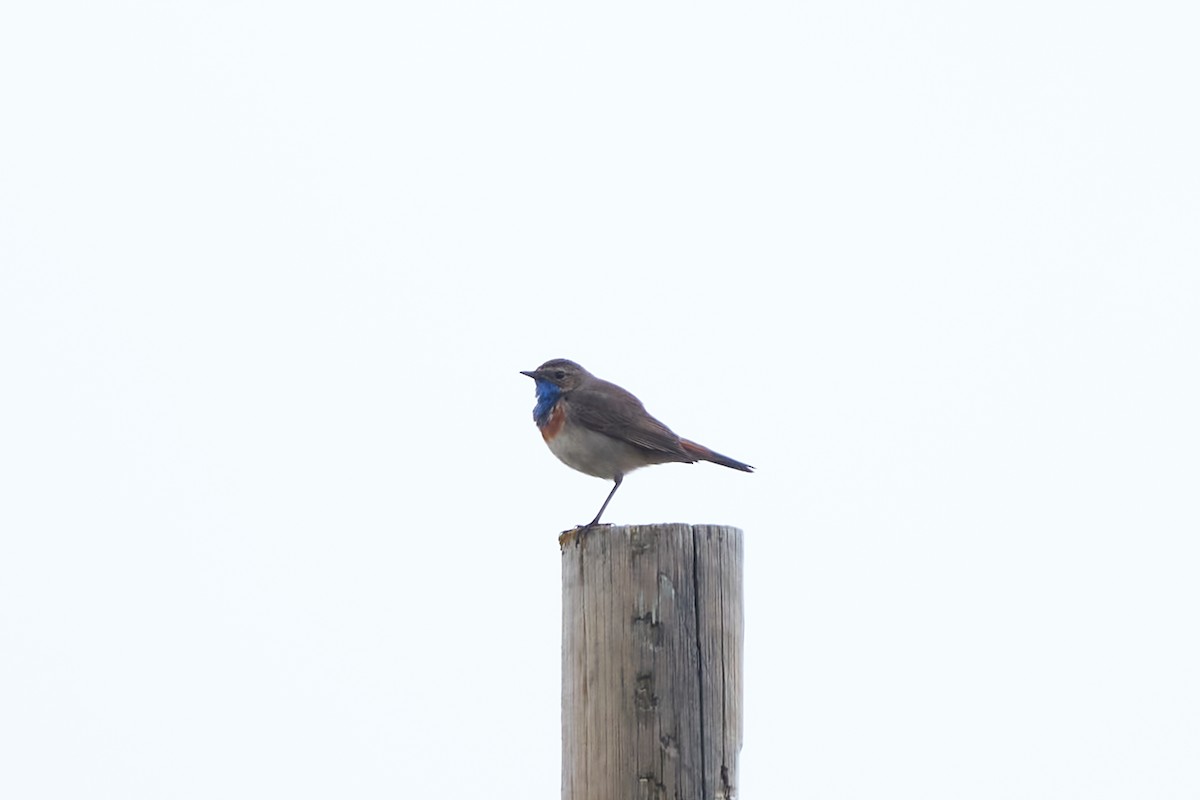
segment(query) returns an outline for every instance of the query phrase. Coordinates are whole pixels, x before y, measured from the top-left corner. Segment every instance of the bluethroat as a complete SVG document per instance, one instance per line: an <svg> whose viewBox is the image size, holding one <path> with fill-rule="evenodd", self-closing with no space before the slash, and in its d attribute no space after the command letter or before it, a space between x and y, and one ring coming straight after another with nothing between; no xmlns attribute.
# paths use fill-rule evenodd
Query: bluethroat
<svg viewBox="0 0 1200 800"><path fill-rule="evenodd" d="M661 463L706 461L746 472L753 472L753 467L681 437L647 412L636 396L619 386L596 377L578 364L566 359L552 359L534 370L520 373L535 379L537 403L532 415L549 449L565 464L582 473L614 481L614 485L595 517L586 527L596 526L626 473L641 467Z"/></svg>

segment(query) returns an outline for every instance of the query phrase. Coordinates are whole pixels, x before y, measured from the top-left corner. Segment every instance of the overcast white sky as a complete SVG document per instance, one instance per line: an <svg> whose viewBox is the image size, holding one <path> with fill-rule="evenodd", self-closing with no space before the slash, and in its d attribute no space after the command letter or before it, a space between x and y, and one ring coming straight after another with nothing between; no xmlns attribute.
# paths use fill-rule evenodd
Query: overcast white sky
<svg viewBox="0 0 1200 800"><path fill-rule="evenodd" d="M534 386L517 371L563 356L629 388L676 431L760 468L751 476L709 465L667 465L632 474L609 507L608 521L724 523L746 530L746 710L741 795L747 799L1188 798L1200 796L1200 362L1200 185L1197 16L1194 3L1015 2L568 3L16 2L0 12L0 797L11 798L557 798L559 790L559 531L592 517L609 485L565 468L545 449L530 418Z"/></svg>

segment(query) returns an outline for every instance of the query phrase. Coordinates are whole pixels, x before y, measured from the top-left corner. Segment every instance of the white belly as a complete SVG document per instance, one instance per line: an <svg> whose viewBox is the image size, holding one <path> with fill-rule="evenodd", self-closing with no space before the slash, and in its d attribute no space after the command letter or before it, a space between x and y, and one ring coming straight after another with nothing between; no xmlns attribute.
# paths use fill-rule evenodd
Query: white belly
<svg viewBox="0 0 1200 800"><path fill-rule="evenodd" d="M565 425L557 435L547 442L549 448L561 461L576 470L597 477L612 480L619 474L623 474L649 463L644 452L626 443L580 426Z"/></svg>

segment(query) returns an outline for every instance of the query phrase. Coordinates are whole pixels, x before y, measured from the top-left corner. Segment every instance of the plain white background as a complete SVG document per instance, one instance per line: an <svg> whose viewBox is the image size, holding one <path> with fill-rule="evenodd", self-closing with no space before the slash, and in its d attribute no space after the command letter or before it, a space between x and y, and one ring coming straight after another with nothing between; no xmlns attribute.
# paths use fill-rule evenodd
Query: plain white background
<svg viewBox="0 0 1200 800"><path fill-rule="evenodd" d="M746 709L741 796L748 798L1194 798L1200 793L1199 460L1200 162L1195 8L1185 3L293 3L12 2L0 14L0 789L4 798L557 797L559 789L559 531L592 517L609 486L565 468L545 449L530 418L534 387L517 372L565 356L630 389L676 431L760 468L751 476L709 465L658 467L631 475L608 509L609 521L734 523L746 530Z"/></svg>

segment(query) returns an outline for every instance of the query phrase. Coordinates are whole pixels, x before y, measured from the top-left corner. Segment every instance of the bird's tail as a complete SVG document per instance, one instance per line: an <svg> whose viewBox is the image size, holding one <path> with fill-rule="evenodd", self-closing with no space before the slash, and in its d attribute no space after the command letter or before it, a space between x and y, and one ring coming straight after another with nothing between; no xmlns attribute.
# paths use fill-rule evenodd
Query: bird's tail
<svg viewBox="0 0 1200 800"><path fill-rule="evenodd" d="M712 450L689 440L681 439L680 443L685 451L697 459L714 463L734 469L746 472L753 472L753 467Z"/></svg>

